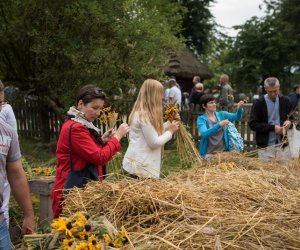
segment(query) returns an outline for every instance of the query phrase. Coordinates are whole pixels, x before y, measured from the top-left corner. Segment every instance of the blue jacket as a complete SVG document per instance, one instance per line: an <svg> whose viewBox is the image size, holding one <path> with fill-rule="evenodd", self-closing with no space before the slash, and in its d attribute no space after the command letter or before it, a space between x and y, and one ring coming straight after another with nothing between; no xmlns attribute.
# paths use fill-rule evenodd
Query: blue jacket
<svg viewBox="0 0 300 250"><path fill-rule="evenodd" d="M218 123L217 123L212 127L210 129L207 116L204 114L198 117L197 120L197 126L198 130L201 135L200 146L200 156L205 157L207 152L208 142L208 138L216 133L221 127L219 123L221 121L225 119L227 119L232 122L235 121L239 121L242 116L244 110L242 108L238 109L236 113L232 113L224 111L215 112L215 114L217 118ZM225 135L225 132L223 136L224 140L225 150L228 151L229 146L228 139Z"/></svg>

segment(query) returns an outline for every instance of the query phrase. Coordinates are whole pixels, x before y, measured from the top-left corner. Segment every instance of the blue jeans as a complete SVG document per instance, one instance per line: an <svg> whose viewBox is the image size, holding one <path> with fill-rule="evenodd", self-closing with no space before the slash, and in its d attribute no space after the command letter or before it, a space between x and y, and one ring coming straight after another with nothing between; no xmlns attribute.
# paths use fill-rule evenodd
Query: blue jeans
<svg viewBox="0 0 300 250"><path fill-rule="evenodd" d="M1 223L0 221L0 249L3 250L11 250L12 248L12 246L10 238L9 232L5 218Z"/></svg>

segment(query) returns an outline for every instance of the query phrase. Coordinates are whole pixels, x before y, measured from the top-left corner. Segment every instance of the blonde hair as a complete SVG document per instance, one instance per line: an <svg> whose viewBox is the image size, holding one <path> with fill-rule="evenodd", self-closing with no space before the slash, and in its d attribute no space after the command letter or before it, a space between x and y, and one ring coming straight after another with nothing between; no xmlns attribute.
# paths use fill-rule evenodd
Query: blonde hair
<svg viewBox="0 0 300 250"><path fill-rule="evenodd" d="M131 125L134 117L135 113L138 112L140 120L140 122L150 122L151 124L160 135L163 131L163 114L162 109L163 89L163 85L159 81L152 79L148 79L144 81L141 87L136 101L135 102L132 110L129 117L129 125Z"/></svg>

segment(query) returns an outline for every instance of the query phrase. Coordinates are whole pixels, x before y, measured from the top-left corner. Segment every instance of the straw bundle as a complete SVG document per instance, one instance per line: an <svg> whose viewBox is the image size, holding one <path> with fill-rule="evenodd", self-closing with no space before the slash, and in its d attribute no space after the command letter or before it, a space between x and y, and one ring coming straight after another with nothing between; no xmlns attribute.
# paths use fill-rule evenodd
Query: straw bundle
<svg viewBox="0 0 300 250"><path fill-rule="evenodd" d="M202 164L200 156L199 151L196 147L194 142L192 136L186 128L182 123L180 123L178 132L177 133L176 141L177 145L177 150L181 163L185 166L190 166L196 164L199 166Z"/></svg>
<svg viewBox="0 0 300 250"><path fill-rule="evenodd" d="M118 227L125 226L135 249L299 249L300 243L300 165L297 161L289 163L285 167L275 163L263 164L255 159L246 158L238 154L221 154L215 158L206 160L204 167L188 169L162 180L147 180L139 181L126 179L116 182L91 183L84 189L75 189L68 196L65 202L65 214L71 214L78 210L85 210L100 215L106 215L110 221Z"/></svg>
<svg viewBox="0 0 300 250"><path fill-rule="evenodd" d="M179 129L176 134L176 140L177 150L179 157L180 160L183 166L188 167L189 167L195 164L200 165L202 164L199 152L194 143L192 136L185 126L185 125L180 122L179 125ZM176 115L179 111L177 107L173 104L175 103L170 103L169 105L165 105L164 115L164 119L170 121L168 122L172 122L176 116Z"/></svg>

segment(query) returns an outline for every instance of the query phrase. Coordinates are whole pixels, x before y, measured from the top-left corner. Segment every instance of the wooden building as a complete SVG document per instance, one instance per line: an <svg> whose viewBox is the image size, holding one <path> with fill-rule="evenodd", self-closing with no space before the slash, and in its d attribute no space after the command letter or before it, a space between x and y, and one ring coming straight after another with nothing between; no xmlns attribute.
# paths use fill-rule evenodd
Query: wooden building
<svg viewBox="0 0 300 250"><path fill-rule="evenodd" d="M196 56L189 49L185 48L178 53L178 55L171 55L168 65L165 67L164 72L167 76L172 77L170 76L175 76L177 81L180 85L183 91L190 92L193 86L192 80L194 75L199 75L201 78L201 83L205 80L213 77L213 73L208 67L208 66L200 62Z"/></svg>

